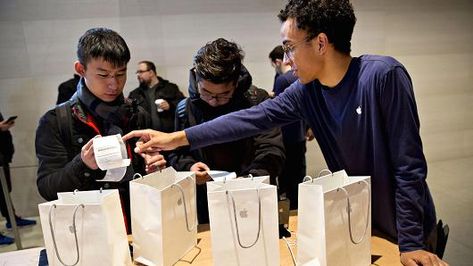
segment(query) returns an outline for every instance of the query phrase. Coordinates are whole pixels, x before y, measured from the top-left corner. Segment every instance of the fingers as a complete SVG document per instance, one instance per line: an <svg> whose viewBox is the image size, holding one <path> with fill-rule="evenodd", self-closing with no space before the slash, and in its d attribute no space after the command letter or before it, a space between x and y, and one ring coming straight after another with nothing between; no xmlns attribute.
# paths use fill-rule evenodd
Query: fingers
<svg viewBox="0 0 473 266"><path fill-rule="evenodd" d="M210 176L206 173L208 172L195 172L196 176L196 184L200 185L204 184L208 181L211 180Z"/></svg>
<svg viewBox="0 0 473 266"><path fill-rule="evenodd" d="M401 253L401 263L406 266L415 266L419 265L426 266L443 266L448 265L447 263L443 261L436 255L432 253L422 250L416 250L414 251L413 251Z"/></svg>
<svg viewBox="0 0 473 266"><path fill-rule="evenodd" d="M81 149L81 158L84 164L89 168L94 170L98 168L98 166L96 162L95 157L93 146L93 139L100 137L102 137L100 135L96 135L96 136L88 141Z"/></svg>
<svg viewBox="0 0 473 266"><path fill-rule="evenodd" d="M144 135L149 134L149 129L145 129L143 130L135 130L130 132L123 136L122 135L122 140L125 141L126 141L132 138L140 138Z"/></svg>
<svg viewBox="0 0 473 266"><path fill-rule="evenodd" d="M197 172L210 171L209 167L204 163L200 162L197 162L195 163L191 166L190 171Z"/></svg>

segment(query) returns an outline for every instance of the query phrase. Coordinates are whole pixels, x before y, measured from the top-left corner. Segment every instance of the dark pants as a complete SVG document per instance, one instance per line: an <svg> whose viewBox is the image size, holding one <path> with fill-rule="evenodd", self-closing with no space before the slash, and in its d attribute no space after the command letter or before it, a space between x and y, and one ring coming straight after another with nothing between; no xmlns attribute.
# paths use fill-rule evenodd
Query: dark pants
<svg viewBox="0 0 473 266"><path fill-rule="evenodd" d="M298 199L298 186L302 181L306 174L306 161L305 157L306 149L306 140L299 142L284 143L286 152L285 151L286 158L283 170L279 178L279 185L280 193L286 193L287 198L290 200L290 209L297 209Z"/></svg>
<svg viewBox="0 0 473 266"><path fill-rule="evenodd" d="M9 217L7 205L5 200L5 196L3 192L3 188L1 182L0 185L0 211L2 215L2 216L6 218L7 222L10 222L10 217ZM4 164L6 165L2 165L9 192L13 191L12 190L11 179L9 164Z"/></svg>

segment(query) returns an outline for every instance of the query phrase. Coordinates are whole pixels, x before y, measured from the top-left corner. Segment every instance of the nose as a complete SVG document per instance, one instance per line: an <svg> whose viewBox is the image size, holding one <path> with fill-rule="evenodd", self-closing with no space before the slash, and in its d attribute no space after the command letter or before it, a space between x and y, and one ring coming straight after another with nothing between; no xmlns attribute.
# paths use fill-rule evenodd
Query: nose
<svg viewBox="0 0 473 266"><path fill-rule="evenodd" d="M285 53L284 52L283 63L286 64L290 64L292 67L292 63L293 63L291 58Z"/></svg>
<svg viewBox="0 0 473 266"><path fill-rule="evenodd" d="M113 76L111 77L109 77L108 80L107 84L110 89L114 89L117 88L118 80L117 82L117 77Z"/></svg>

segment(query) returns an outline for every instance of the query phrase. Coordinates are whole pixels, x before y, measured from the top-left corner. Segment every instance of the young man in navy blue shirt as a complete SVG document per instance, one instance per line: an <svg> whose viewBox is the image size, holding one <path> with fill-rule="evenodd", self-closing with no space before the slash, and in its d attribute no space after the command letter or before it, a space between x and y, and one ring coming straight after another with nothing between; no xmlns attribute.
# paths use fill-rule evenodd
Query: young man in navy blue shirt
<svg viewBox="0 0 473 266"><path fill-rule="evenodd" d="M436 248L431 246L436 235L436 219L435 208L426 181L427 168L419 132L419 120L411 80L405 68L392 57L368 55L353 58L350 54L351 38L356 20L352 6L348 0L291 0L278 16L282 22L281 35L286 57L299 80L278 97L264 102L255 107L220 117L212 121L181 131L169 134L148 130L132 132L123 138L140 137L135 152L142 152L155 149L166 150L189 144L192 149L248 136L267 129L303 119L311 128L319 144L328 166L333 171L345 169L349 175L370 175L372 188L372 219L373 233L382 235L397 241L401 253L400 258L403 265L448 265L431 252Z"/></svg>

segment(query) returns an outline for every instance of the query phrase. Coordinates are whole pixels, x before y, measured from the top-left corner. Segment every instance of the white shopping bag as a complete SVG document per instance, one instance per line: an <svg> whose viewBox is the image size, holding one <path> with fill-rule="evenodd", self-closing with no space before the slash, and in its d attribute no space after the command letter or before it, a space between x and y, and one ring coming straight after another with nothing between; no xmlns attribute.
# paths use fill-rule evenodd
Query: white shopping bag
<svg viewBox="0 0 473 266"><path fill-rule="evenodd" d="M299 185L297 249L297 260L300 265L311 265L310 262L316 259L323 265L338 265L351 266L356 265L365 266L371 264L370 248L371 234L371 202L370 177L366 176L349 177L344 170L329 175L303 182Z"/></svg>
<svg viewBox="0 0 473 266"><path fill-rule="evenodd" d="M227 266L236 265L240 266L279 265L278 213L276 187L269 184L269 177L241 178L223 181L207 182L207 188L213 259L216 266Z"/></svg>
<svg viewBox="0 0 473 266"><path fill-rule="evenodd" d="M134 260L146 265L173 265L197 244L197 227L196 204L195 173L189 172L177 172L170 166L160 172L156 172L134 180L130 182L131 221L133 237L133 248Z"/></svg>
<svg viewBox="0 0 473 266"><path fill-rule="evenodd" d="M49 265L53 266L60 265L104 265L108 266L123 265L132 265L120 199L118 190L105 190L101 191L81 191L62 193L58 193L58 200L44 203L38 205Z"/></svg>

